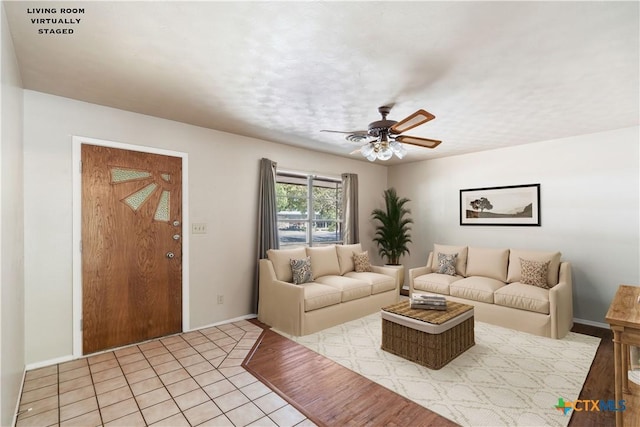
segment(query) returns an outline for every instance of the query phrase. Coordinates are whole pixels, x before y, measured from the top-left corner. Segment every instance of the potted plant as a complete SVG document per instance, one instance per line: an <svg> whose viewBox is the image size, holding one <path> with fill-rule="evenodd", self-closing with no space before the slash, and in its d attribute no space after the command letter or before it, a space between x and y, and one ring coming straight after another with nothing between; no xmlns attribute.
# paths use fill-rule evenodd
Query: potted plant
<svg viewBox="0 0 640 427"><path fill-rule="evenodd" d="M383 194L386 210L378 209L374 209L371 214L373 219L377 222L374 240L378 247L378 252L381 257L387 259L387 265L394 266L399 266L400 272L400 287L404 286L404 267L400 263L400 257L410 253L407 245L412 242L410 232L413 221L409 216L411 212L405 205L411 200L404 198L399 198L394 188L388 188Z"/></svg>

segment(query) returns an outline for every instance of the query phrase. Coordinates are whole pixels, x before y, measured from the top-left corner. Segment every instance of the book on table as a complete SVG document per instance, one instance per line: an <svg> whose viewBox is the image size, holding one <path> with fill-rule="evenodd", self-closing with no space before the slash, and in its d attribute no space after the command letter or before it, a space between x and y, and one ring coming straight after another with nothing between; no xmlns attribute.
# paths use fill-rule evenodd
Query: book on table
<svg viewBox="0 0 640 427"><path fill-rule="evenodd" d="M446 301L445 297L444 296L428 294L413 294L411 298L416 300L431 301Z"/></svg>
<svg viewBox="0 0 640 427"><path fill-rule="evenodd" d="M411 298L412 302L424 304L445 304L446 306L446 301L445 297L441 296L434 295L420 294L414 294Z"/></svg>
<svg viewBox="0 0 640 427"><path fill-rule="evenodd" d="M410 300L410 307L416 309L447 310L447 305L446 300L444 297L436 295L420 294L413 294Z"/></svg>

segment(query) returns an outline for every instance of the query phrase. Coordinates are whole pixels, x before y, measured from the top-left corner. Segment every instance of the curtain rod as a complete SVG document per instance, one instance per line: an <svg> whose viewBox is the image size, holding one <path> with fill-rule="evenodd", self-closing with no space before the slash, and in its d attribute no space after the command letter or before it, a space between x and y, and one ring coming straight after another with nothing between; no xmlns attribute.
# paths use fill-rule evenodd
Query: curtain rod
<svg viewBox="0 0 640 427"><path fill-rule="evenodd" d="M277 173L284 175L288 174L299 177L300 176L311 176L315 179L320 179L318 180L326 179L340 181L342 179L341 175L335 176L328 174L322 174L317 172L297 170L288 168L281 168L277 165Z"/></svg>

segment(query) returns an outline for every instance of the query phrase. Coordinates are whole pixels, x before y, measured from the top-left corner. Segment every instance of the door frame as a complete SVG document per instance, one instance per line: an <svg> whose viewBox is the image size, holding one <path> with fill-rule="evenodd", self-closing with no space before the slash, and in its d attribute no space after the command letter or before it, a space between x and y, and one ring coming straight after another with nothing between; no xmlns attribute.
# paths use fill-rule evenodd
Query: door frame
<svg viewBox="0 0 640 427"><path fill-rule="evenodd" d="M72 136L72 182L73 188L72 205L73 209L72 216L73 229L72 236L73 257L72 278L72 315L73 357L82 357L82 306L83 302L82 295L82 258L81 247L82 217L81 188L82 183L81 164L81 145L86 144L133 151L182 158L182 262L182 331L190 330L189 319L189 227L188 194L188 153L157 148L79 136Z"/></svg>

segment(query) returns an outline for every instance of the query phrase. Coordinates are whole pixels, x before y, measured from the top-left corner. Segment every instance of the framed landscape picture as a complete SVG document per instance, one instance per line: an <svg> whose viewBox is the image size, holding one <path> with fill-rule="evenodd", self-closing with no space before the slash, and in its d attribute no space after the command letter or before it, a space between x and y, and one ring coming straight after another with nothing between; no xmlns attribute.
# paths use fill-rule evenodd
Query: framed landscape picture
<svg viewBox="0 0 640 427"><path fill-rule="evenodd" d="M540 184L530 184L509 186L468 189L460 190L460 225L489 225L512 226L540 226Z"/></svg>

